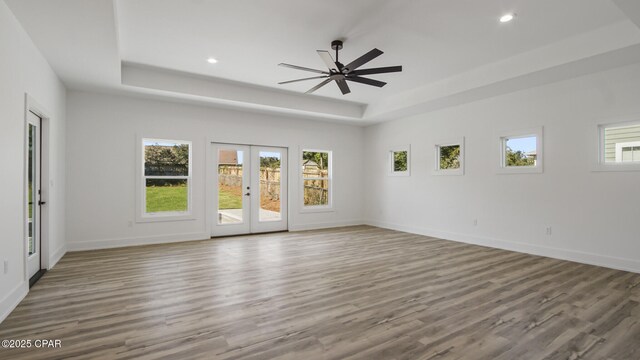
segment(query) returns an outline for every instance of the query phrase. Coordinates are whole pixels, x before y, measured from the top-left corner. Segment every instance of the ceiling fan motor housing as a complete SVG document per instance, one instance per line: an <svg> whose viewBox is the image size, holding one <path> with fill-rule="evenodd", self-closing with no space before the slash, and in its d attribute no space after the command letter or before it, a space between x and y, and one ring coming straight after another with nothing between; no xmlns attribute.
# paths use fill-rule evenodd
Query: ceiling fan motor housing
<svg viewBox="0 0 640 360"><path fill-rule="evenodd" d="M331 48L334 50L341 50L343 47L343 41L339 40L333 40L331 44Z"/></svg>

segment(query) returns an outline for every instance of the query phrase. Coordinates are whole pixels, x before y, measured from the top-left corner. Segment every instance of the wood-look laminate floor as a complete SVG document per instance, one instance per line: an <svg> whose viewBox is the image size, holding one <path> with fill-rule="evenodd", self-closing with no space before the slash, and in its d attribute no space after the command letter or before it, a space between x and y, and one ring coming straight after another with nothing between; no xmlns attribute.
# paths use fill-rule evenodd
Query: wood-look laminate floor
<svg viewBox="0 0 640 360"><path fill-rule="evenodd" d="M0 339L61 339L61 349L0 350L0 359L340 359L626 359L640 359L640 275L633 273L464 244L365 226L327 230L227 238L193 242L69 253L32 288L28 296L0 326Z"/></svg>

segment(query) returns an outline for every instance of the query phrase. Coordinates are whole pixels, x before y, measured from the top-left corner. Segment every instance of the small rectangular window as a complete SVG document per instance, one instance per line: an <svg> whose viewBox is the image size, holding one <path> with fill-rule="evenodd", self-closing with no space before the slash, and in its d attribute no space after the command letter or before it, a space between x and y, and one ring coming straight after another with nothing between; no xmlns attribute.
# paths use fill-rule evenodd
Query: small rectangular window
<svg viewBox="0 0 640 360"><path fill-rule="evenodd" d="M435 146L435 168L434 174L439 175L464 175L464 138L457 140L437 143Z"/></svg>
<svg viewBox="0 0 640 360"><path fill-rule="evenodd" d="M538 128L504 133L499 136L500 150L500 173L523 173L542 172L542 127Z"/></svg>
<svg viewBox="0 0 640 360"><path fill-rule="evenodd" d="M392 149L389 153L390 174L396 176L410 176L410 150L409 146L404 146Z"/></svg>
<svg viewBox="0 0 640 360"><path fill-rule="evenodd" d="M592 169L595 171L640 171L640 121L630 121L622 122L618 120L615 122L597 125L598 138L597 147L597 156Z"/></svg>
<svg viewBox="0 0 640 360"><path fill-rule="evenodd" d="M633 124L629 125L617 125L603 126L601 130L603 139L602 147L604 162L612 164L621 163L636 163L640 162L640 124Z"/></svg>
<svg viewBox="0 0 640 360"><path fill-rule="evenodd" d="M191 142L185 141L148 139L142 139L143 153L143 210L144 216L151 216L184 215L190 213L191 158Z"/></svg>
<svg viewBox="0 0 640 360"><path fill-rule="evenodd" d="M331 181L332 176L331 163L331 152L319 150L302 150L302 187L303 207L308 208L314 208L319 209L331 207Z"/></svg>
<svg viewBox="0 0 640 360"><path fill-rule="evenodd" d="M537 157L537 149L536 145L537 139L535 135L530 136L512 137L504 137L504 167L533 167L536 165Z"/></svg>

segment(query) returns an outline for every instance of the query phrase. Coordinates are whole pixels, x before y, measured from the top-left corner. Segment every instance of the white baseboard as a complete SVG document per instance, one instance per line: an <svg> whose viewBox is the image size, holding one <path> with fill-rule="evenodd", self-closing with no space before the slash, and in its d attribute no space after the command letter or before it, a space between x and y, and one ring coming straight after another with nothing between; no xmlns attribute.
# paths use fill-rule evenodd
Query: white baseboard
<svg viewBox="0 0 640 360"><path fill-rule="evenodd" d="M404 225L372 220L364 221L368 225L395 230L438 238L448 240L495 248L570 261L610 268L618 270L628 271L636 273L640 273L640 261L632 259L621 258L566 249L542 246L510 241L442 231L419 227Z"/></svg>
<svg viewBox="0 0 640 360"><path fill-rule="evenodd" d="M366 221L360 220L352 220L348 221L344 221L323 223L316 223L296 225L289 225L289 231L295 232L296 231L301 231L323 229L350 226L364 225Z"/></svg>
<svg viewBox="0 0 640 360"><path fill-rule="evenodd" d="M188 233L186 234L178 234L164 235L140 237L108 239L100 240L95 240L83 242L71 242L67 243L68 251L80 251L104 249L134 246L180 242L209 239L210 235L206 233Z"/></svg>
<svg viewBox="0 0 640 360"><path fill-rule="evenodd" d="M66 244L62 246L51 255L50 257L48 270L52 269L58 262L66 253L67 252L67 248Z"/></svg>
<svg viewBox="0 0 640 360"><path fill-rule="evenodd" d="M75 242L67 242L65 251L79 251L94 250L134 246L169 243L209 239L211 235L207 233L188 233L186 234L178 234L138 237L109 239ZM299 231L330 228L346 226L363 225L364 220L354 220L349 221L318 223L299 225L290 225L289 231Z"/></svg>
<svg viewBox="0 0 640 360"><path fill-rule="evenodd" d="M7 294L0 302L0 323L2 323L24 298L27 294L29 290L28 282L23 281Z"/></svg>

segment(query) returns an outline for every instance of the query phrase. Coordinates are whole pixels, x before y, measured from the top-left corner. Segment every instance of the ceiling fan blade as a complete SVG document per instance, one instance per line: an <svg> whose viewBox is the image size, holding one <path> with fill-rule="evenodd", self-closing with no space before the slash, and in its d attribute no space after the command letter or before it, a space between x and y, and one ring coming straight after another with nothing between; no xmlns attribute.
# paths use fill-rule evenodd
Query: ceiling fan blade
<svg viewBox="0 0 640 360"><path fill-rule="evenodd" d="M354 70L368 62L383 54L384 53L380 50L374 47L374 49L363 55L345 66L346 69L347 67L347 73L348 73Z"/></svg>
<svg viewBox="0 0 640 360"><path fill-rule="evenodd" d="M327 78L319 84L310 89L311 90L306 91L307 94L312 93L330 82L334 79L330 78Z"/></svg>
<svg viewBox="0 0 640 360"><path fill-rule="evenodd" d="M335 79L335 80L343 95L349 94L351 91L348 85L345 80L345 77L343 76L340 77Z"/></svg>
<svg viewBox="0 0 640 360"><path fill-rule="evenodd" d="M318 70L300 66L283 63L280 63L279 66L286 67L298 70L308 71L323 74L329 74L329 72L325 71Z"/></svg>
<svg viewBox="0 0 640 360"><path fill-rule="evenodd" d="M317 52L324 62L329 69L334 72L339 72L339 70L335 62L332 57L328 51L321 50L317 50Z"/></svg>
<svg viewBox="0 0 640 360"><path fill-rule="evenodd" d="M355 70L350 72L350 74L355 75L364 75L377 74L395 72L401 72L402 70L402 66L391 66L387 67L374 68Z"/></svg>
<svg viewBox="0 0 640 360"><path fill-rule="evenodd" d="M346 77L346 80L357 82L378 87L382 87L388 83L372 79L359 77L357 76L348 76L350 77Z"/></svg>
<svg viewBox="0 0 640 360"><path fill-rule="evenodd" d="M282 82L279 82L280 85L285 84L302 81L315 79L326 78L328 77L328 75L324 75L322 76L318 76L314 77L304 78L293 80L286 81Z"/></svg>

